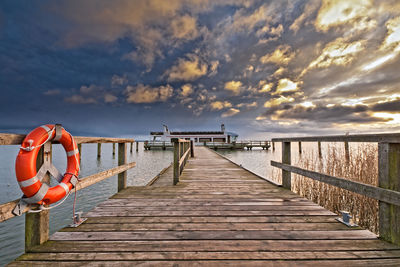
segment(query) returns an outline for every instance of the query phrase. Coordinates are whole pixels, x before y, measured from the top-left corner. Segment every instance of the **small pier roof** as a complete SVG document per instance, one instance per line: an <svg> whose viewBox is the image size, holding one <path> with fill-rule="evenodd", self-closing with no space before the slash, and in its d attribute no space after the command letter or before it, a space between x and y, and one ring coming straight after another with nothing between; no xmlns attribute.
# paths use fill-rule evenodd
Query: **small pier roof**
<svg viewBox="0 0 400 267"><path fill-rule="evenodd" d="M217 135L222 135L225 133L221 131L182 131L180 132L170 132L171 135L212 135L210 134ZM152 132L149 134L154 135L163 135L163 132ZM233 133L227 133L231 135ZM234 135L236 135L235 133Z"/></svg>
<svg viewBox="0 0 400 267"><path fill-rule="evenodd" d="M227 132L227 134L234 137L238 137L239 135L235 133L231 132Z"/></svg>

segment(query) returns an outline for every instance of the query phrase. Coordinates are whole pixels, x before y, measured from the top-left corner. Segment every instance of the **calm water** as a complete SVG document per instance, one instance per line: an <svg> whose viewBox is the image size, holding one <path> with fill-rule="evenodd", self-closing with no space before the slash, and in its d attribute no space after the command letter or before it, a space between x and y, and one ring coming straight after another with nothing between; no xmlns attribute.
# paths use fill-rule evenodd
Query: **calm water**
<svg viewBox="0 0 400 267"><path fill-rule="evenodd" d="M280 162L281 160L281 143L275 143L275 151L272 150L272 146L269 150L255 149L249 151L245 150L218 150L217 152L226 157L234 162L242 165L243 167L252 171L258 175L268 180L281 184L280 169L270 166L270 161L272 160ZM304 154L309 155L317 155L318 151L318 147L317 143L302 143L302 150ZM298 142L292 142L291 147L291 156L292 164L296 166L296 162L301 158L298 152ZM321 149L322 153L327 150L328 146L326 143L322 143ZM330 143L331 145L335 145L334 143Z"/></svg>
<svg viewBox="0 0 400 267"><path fill-rule="evenodd" d="M172 151L153 150L149 151L143 151L143 143L140 143L139 152L134 151L131 155L128 145L128 162L135 161L138 166L128 171L128 186L140 186L145 184L172 162L173 156ZM270 160L280 161L281 153L281 144L277 143L274 151L270 150L255 149L251 151L241 150L218 150L219 153L235 162L265 178L269 179L279 176L279 170L270 166ZM0 224L0 266L10 262L24 252L24 215L9 220ZM0 146L0 204L19 198L21 192L16 181L14 170L14 163L18 150L18 146ZM97 161L97 144L83 144L82 149L81 176L82 177L117 166L117 157L112 157L112 144L102 144L102 159ZM92 209L99 203L116 193L117 189L117 180L116 176L79 191L77 195L77 211L87 212ZM72 215L73 193L63 204L50 212L50 234L71 223ZM61 146L55 145L53 149L53 162L59 170L64 170L66 166L65 152ZM316 153L318 146L314 143L303 143L303 150ZM298 157L298 148L297 143L292 143L292 163L295 163ZM322 151L327 148L323 144ZM280 183L279 178L276 182Z"/></svg>

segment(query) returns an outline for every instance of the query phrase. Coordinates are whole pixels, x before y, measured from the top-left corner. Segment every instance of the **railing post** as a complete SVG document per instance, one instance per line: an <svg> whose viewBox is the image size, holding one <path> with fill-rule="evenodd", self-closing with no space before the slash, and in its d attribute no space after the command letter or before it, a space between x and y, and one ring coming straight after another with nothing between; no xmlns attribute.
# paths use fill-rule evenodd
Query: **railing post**
<svg viewBox="0 0 400 267"><path fill-rule="evenodd" d="M289 142L282 142L282 163L291 165L291 143ZM282 171L282 186L287 189L291 190L291 172L283 170Z"/></svg>
<svg viewBox="0 0 400 267"><path fill-rule="evenodd" d="M398 191L400 191L400 144L390 143L378 143L378 186L382 188ZM400 245L400 206L398 206L379 201L379 233L381 238L392 243Z"/></svg>
<svg viewBox="0 0 400 267"><path fill-rule="evenodd" d="M126 143L118 143L118 164L119 166L127 164L126 163ZM118 192L127 187L127 171L121 172L123 173L118 174ZM113 143L114 145L116 144L114 143Z"/></svg>
<svg viewBox="0 0 400 267"><path fill-rule="evenodd" d="M112 146L113 146L112 149L112 155L115 156L115 143L113 143Z"/></svg>
<svg viewBox="0 0 400 267"><path fill-rule="evenodd" d="M302 154L302 144L299 140L298 144L298 148L299 154Z"/></svg>
<svg viewBox="0 0 400 267"><path fill-rule="evenodd" d="M130 153L132 153L133 149L133 142L131 142L130 145Z"/></svg>
<svg viewBox="0 0 400 267"><path fill-rule="evenodd" d="M346 142L344 142L345 152L345 156L346 162L349 162L350 158L349 149L349 144L346 140Z"/></svg>
<svg viewBox="0 0 400 267"><path fill-rule="evenodd" d="M27 252L31 250L34 246L39 245L47 241L49 237L49 210L44 210L38 213L26 213L25 220L25 251ZM37 159L36 167L37 171L46 160L51 162L52 154L52 147L50 142L46 142L40 150ZM42 180L42 182L49 183L50 177L47 173Z"/></svg>
<svg viewBox="0 0 400 267"><path fill-rule="evenodd" d="M194 144L193 140L190 140L190 149L191 157L194 157Z"/></svg>
<svg viewBox="0 0 400 267"><path fill-rule="evenodd" d="M136 152L140 151L139 150L139 143L140 142L136 141Z"/></svg>
<svg viewBox="0 0 400 267"><path fill-rule="evenodd" d="M101 156L101 143L98 143L97 146L97 158L99 159Z"/></svg>
<svg viewBox="0 0 400 267"><path fill-rule="evenodd" d="M174 157L173 168L174 173L173 180L173 184L176 185L179 181L179 177L180 173L179 166L180 154L179 143L178 139L173 138L172 140L171 138L171 142L173 142L174 146Z"/></svg>
<svg viewBox="0 0 400 267"><path fill-rule="evenodd" d="M272 148L274 152L275 150L275 142L272 141Z"/></svg>
<svg viewBox="0 0 400 267"><path fill-rule="evenodd" d="M318 153L320 159L322 156L321 143L322 142L318 141Z"/></svg>

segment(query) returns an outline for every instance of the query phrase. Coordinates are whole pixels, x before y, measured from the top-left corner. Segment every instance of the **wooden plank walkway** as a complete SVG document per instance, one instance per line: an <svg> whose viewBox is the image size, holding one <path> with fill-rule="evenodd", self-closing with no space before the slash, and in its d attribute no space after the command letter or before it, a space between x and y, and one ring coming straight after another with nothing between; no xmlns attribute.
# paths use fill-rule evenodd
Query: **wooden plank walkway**
<svg viewBox="0 0 400 267"><path fill-rule="evenodd" d="M348 228L335 220L336 215L309 201L289 191L273 185L244 170L204 147L196 147L196 157L189 160L177 186L147 187L129 187L99 205L85 216L90 218L78 228L65 228L53 235L49 241L17 259L11 266L29 265L79 266L83 265L106 266L302 266L400 266L400 247L381 241L371 232L357 228Z"/></svg>

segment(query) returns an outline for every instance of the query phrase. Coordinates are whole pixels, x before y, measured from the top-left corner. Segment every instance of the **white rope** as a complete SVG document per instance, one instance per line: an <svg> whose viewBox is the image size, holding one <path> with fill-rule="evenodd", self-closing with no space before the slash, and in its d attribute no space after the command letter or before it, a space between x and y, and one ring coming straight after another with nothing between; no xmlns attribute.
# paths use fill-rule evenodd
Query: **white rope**
<svg viewBox="0 0 400 267"><path fill-rule="evenodd" d="M60 202L55 205L48 207L43 206L45 205L40 205L39 210L31 210L33 209L28 210L28 213L38 213L44 210L49 210L53 208L57 207L63 203L69 196L71 192L69 192Z"/></svg>
<svg viewBox="0 0 400 267"><path fill-rule="evenodd" d="M21 146L20 149L27 151L31 151L36 148L43 146L46 142L48 142L52 135L55 129L54 127L50 132L46 132L48 133L48 137L42 144L35 146L31 146L30 144L30 146L25 148ZM28 141L29 143L29 140Z"/></svg>

